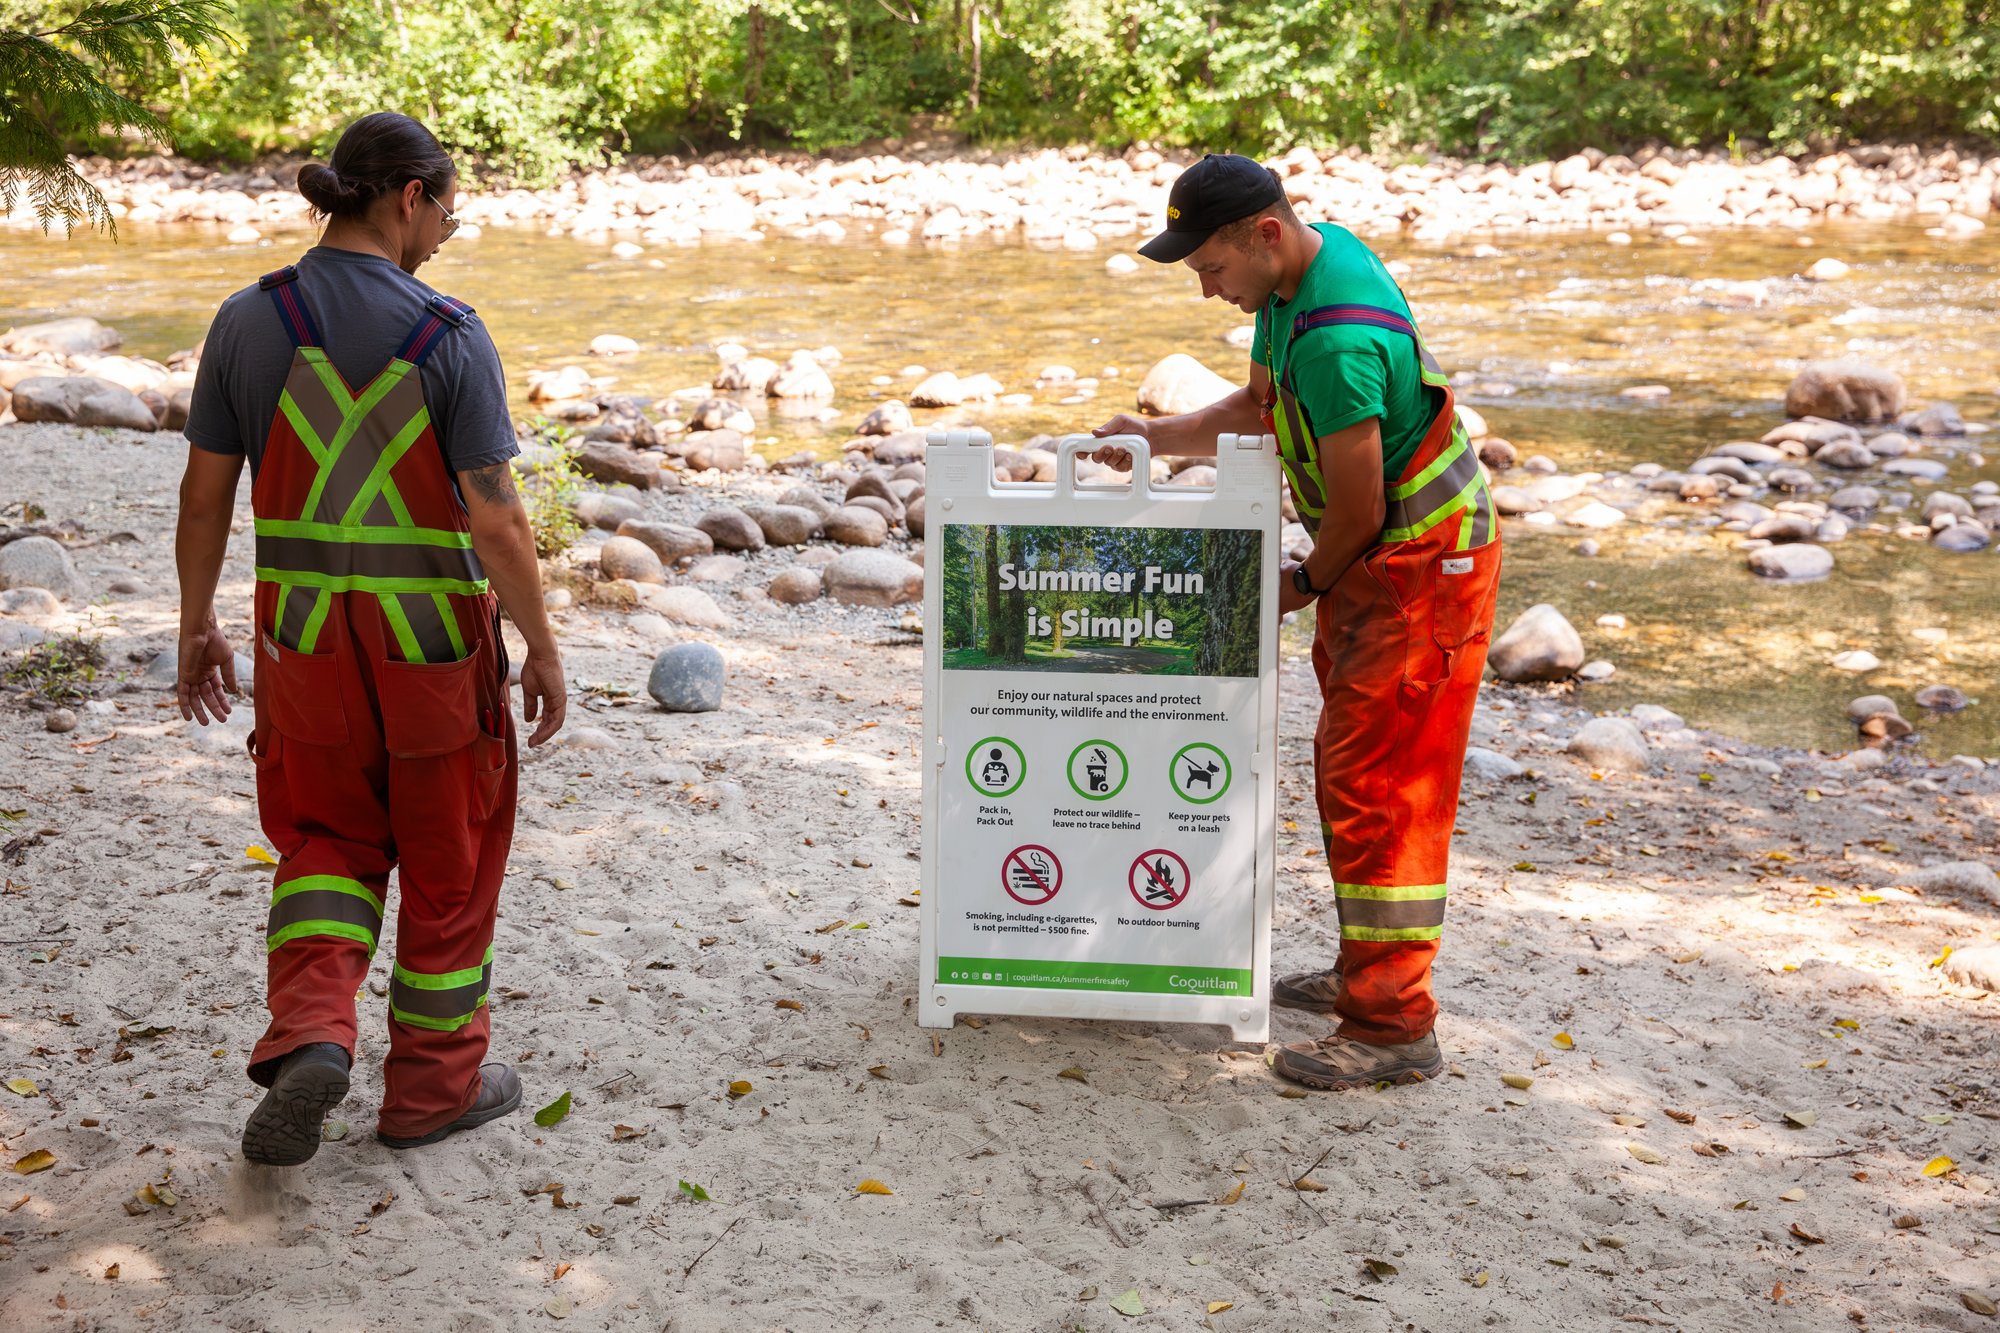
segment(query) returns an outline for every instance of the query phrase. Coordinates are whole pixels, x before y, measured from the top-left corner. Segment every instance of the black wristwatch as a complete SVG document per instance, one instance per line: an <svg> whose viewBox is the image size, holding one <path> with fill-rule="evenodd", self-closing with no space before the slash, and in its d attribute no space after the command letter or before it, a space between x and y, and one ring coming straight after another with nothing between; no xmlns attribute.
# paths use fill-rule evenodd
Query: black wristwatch
<svg viewBox="0 0 2000 1333"><path fill-rule="evenodd" d="M1302 563L1293 569L1291 579L1294 588L1299 594L1308 598L1317 598L1331 589L1320 589L1313 586Z"/></svg>

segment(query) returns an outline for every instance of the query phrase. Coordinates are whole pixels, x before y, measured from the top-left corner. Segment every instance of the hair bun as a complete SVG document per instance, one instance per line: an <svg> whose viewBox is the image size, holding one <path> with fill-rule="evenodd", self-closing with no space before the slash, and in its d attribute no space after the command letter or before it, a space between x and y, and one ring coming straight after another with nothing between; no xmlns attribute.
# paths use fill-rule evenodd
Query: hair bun
<svg viewBox="0 0 2000 1333"><path fill-rule="evenodd" d="M315 162L303 166L298 173L297 188L316 212L329 215L342 214L350 209L360 192L354 184L343 179L337 171L329 165Z"/></svg>

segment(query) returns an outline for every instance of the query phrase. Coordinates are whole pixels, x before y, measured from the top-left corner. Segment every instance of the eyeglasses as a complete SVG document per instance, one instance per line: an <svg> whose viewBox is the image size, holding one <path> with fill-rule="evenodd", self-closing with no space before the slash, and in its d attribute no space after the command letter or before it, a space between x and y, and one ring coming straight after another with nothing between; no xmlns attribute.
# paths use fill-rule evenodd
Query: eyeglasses
<svg viewBox="0 0 2000 1333"><path fill-rule="evenodd" d="M439 209L442 216L442 222L439 240L440 245L449 240L461 225L461 221L426 189L425 195Z"/></svg>

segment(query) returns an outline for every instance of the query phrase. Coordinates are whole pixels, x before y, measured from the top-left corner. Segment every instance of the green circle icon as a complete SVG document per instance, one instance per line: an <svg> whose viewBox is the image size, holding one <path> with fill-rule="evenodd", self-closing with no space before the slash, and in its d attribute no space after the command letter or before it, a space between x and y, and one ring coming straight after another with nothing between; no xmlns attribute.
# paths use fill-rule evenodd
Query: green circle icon
<svg viewBox="0 0 2000 1333"><path fill-rule="evenodd" d="M966 777L973 789L988 797L998 798L1010 795L1020 787L1026 776L1027 765L1024 753L1016 743L998 735L981 739L968 750L965 766Z"/></svg>
<svg viewBox="0 0 2000 1333"><path fill-rule="evenodd" d="M1191 743L1177 751L1170 762L1169 781L1177 796L1192 804L1207 804L1219 799L1227 790L1234 774L1227 756L1219 747L1206 743Z"/></svg>
<svg viewBox="0 0 2000 1333"><path fill-rule="evenodd" d="M1100 802L1112 799L1119 794L1129 777L1129 764L1122 750L1108 740L1094 739L1084 742L1071 752L1066 768L1066 777L1073 791L1084 800Z"/></svg>

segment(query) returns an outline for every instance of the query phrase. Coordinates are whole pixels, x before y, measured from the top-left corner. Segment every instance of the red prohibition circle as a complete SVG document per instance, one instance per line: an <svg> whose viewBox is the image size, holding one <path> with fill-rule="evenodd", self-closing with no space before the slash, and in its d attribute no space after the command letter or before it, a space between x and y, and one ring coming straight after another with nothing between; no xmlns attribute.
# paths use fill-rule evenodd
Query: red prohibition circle
<svg viewBox="0 0 2000 1333"><path fill-rule="evenodd" d="M1150 910L1165 911L1177 906L1185 900L1191 888L1191 873L1184 859L1170 850L1155 849L1143 853L1135 859L1128 871L1128 887L1135 900ZM1170 861L1174 865L1163 868L1156 865L1155 861ZM1174 867L1178 867L1178 881L1174 880Z"/></svg>
<svg viewBox="0 0 2000 1333"><path fill-rule="evenodd" d="M1004 858L1001 870L1002 887L1009 897L1025 906L1039 906L1051 901L1059 891L1062 883L1062 866L1052 850L1039 845L1030 844L1014 849ZM1054 869L1052 875L1037 869L1025 853L1040 853ZM1021 882L1021 891L1017 891L1017 875Z"/></svg>

